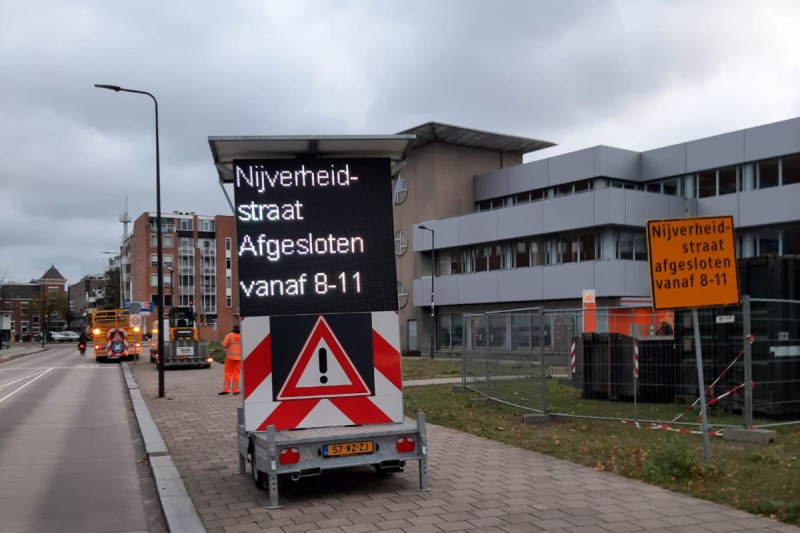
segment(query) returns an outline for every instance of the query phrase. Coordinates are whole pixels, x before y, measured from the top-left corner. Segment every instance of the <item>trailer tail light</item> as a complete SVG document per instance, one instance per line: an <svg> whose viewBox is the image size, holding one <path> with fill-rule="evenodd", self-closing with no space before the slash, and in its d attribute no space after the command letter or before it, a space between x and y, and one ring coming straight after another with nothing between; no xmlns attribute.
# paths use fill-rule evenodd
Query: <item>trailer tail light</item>
<svg viewBox="0 0 800 533"><path fill-rule="evenodd" d="M213 358L211 357L207 357L206 359L206 363L209 364L211 364L213 362Z"/></svg>
<svg viewBox="0 0 800 533"><path fill-rule="evenodd" d="M100 335L101 331L99 328L95 328L93 331L93 335Z"/></svg>
<svg viewBox="0 0 800 533"><path fill-rule="evenodd" d="M396 449L398 453L407 453L415 451L415 443L412 437L402 437L397 439L396 444Z"/></svg>
<svg viewBox="0 0 800 533"><path fill-rule="evenodd" d="M298 448L282 448L279 453L279 460L281 464L294 464L299 462L300 456Z"/></svg>

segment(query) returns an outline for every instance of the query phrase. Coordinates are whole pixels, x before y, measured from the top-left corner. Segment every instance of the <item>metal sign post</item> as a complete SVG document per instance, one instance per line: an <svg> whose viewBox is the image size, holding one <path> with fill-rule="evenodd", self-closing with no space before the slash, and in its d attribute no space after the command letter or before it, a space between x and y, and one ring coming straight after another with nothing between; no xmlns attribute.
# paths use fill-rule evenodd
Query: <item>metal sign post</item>
<svg viewBox="0 0 800 533"><path fill-rule="evenodd" d="M707 464L711 463L710 443L709 430L707 418L704 377L703 372L701 342L698 314L697 309L693 307L692 314L695 342L699 399L701 410L701 427L703 443L704 462Z"/></svg>

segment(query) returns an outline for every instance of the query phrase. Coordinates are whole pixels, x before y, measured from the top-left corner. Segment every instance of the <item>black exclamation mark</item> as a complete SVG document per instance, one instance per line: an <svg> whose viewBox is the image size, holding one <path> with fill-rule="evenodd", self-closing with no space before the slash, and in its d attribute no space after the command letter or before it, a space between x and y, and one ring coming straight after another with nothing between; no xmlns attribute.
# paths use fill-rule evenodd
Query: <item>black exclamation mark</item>
<svg viewBox="0 0 800 533"><path fill-rule="evenodd" d="M320 348L318 354L319 366L320 374L322 374L320 377L320 383L325 384L329 379L324 375L327 371L327 352L325 348Z"/></svg>

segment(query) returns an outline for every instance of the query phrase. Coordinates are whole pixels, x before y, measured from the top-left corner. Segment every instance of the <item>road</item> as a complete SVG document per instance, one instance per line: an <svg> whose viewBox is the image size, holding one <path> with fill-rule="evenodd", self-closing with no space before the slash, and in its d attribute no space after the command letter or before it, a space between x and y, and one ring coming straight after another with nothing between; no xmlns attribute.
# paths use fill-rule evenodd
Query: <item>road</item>
<svg viewBox="0 0 800 533"><path fill-rule="evenodd" d="M133 423L119 365L114 363L97 364L89 349L84 357L80 356L74 343L52 346L46 351L28 355L0 365L0 513L3 531L24 532L150 532L165 531L152 483L148 478L138 431Z"/></svg>

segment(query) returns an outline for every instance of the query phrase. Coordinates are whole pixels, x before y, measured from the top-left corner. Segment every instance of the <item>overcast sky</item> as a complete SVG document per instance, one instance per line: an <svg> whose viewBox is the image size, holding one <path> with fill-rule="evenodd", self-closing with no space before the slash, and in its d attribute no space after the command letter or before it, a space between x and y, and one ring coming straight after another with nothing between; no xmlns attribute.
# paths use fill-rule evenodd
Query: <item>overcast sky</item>
<svg viewBox="0 0 800 533"><path fill-rule="evenodd" d="M103 251L118 251L122 233L119 217L127 204L131 219L156 208L153 103L145 96L98 90L92 84L103 83L148 91L158 98L161 154L162 212L194 211L200 214L230 214L212 163L207 137L223 135L391 134L430 121L551 141L560 145L527 157L526 161L601 144L643 150L800 116L800 1L736 1L429 1L174 1L0 0L0 279L22 281L38 278L54 263L70 284L102 270Z"/></svg>

